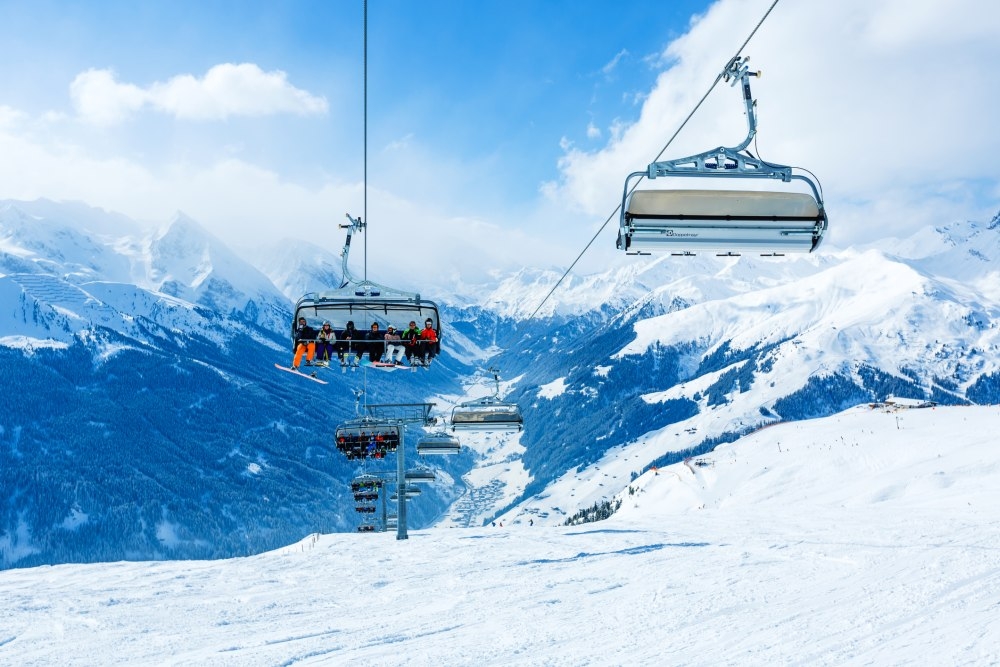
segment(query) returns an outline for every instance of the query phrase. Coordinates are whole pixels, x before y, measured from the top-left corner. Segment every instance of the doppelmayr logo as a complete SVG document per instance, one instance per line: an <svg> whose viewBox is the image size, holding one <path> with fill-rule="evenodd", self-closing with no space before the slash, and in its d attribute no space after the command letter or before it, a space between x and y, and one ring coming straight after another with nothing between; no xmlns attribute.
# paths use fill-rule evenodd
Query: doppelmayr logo
<svg viewBox="0 0 1000 667"><path fill-rule="evenodd" d="M664 230L665 235L673 237L697 237L699 233L693 232L678 232L672 229Z"/></svg>

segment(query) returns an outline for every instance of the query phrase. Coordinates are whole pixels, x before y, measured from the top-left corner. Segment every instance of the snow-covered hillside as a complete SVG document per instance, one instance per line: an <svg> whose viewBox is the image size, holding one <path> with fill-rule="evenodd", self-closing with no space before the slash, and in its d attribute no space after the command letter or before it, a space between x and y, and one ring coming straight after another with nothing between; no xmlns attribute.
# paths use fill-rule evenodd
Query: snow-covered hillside
<svg viewBox="0 0 1000 667"><path fill-rule="evenodd" d="M415 530L405 542L389 534L316 535L271 553L228 560L55 566L0 572L0 656L17 665L271 665L275 664L600 665L680 664L689 665L990 665L1000 663L1000 532L1000 467L996 462L997 406L892 410L864 405L827 418L773 427L696 459L645 473L621 495L622 507L609 521L570 527L530 525L524 517L492 527Z"/></svg>

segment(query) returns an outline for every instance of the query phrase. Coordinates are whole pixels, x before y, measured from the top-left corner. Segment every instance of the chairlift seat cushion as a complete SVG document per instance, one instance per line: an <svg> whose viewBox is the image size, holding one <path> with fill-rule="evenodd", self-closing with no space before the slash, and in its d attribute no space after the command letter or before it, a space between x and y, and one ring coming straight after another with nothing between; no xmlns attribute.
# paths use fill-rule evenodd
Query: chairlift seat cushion
<svg viewBox="0 0 1000 667"><path fill-rule="evenodd" d="M782 221L797 220L816 222L820 215L819 206L810 194L757 191L693 190L641 190L633 193L628 204L627 216L634 218L686 218L707 220L728 218L754 220L767 220L774 219Z"/></svg>

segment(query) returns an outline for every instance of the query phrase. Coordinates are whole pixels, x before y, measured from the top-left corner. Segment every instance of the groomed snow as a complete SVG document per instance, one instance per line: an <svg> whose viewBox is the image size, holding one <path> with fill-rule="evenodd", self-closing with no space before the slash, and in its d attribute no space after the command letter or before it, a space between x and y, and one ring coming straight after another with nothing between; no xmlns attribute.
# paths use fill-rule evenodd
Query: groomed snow
<svg viewBox="0 0 1000 667"><path fill-rule="evenodd" d="M210 562L150 562L46 567L0 572L0 663L15 665L345 665L991 665L1000 662L1000 470L996 454L1000 407L886 410L863 406L825 419L774 426L699 459L644 474L622 493L623 507L610 520L573 527L509 524L499 527L410 530L410 540L397 541L394 534L313 536L287 548L259 556Z"/></svg>

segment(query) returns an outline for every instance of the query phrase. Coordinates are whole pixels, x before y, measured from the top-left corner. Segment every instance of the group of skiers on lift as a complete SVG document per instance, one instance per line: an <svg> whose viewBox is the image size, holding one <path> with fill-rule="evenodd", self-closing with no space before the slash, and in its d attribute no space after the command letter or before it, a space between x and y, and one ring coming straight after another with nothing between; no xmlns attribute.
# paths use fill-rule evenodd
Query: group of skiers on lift
<svg viewBox="0 0 1000 667"><path fill-rule="evenodd" d="M335 331L329 322L324 322L319 332L309 325L305 317L300 317L296 328L295 349L292 368L298 371L303 355L306 357L306 365L329 365L335 354L341 366L347 365L352 354L358 362L366 352L372 364L378 362L402 366L404 357L410 366L428 366L431 360L439 351L438 335L431 318L426 318L423 329L419 329L415 321L410 321L408 328L400 332L390 324L385 332L380 331L379 322L373 322L368 331L360 331L356 329L353 321L348 321L344 329Z"/></svg>

